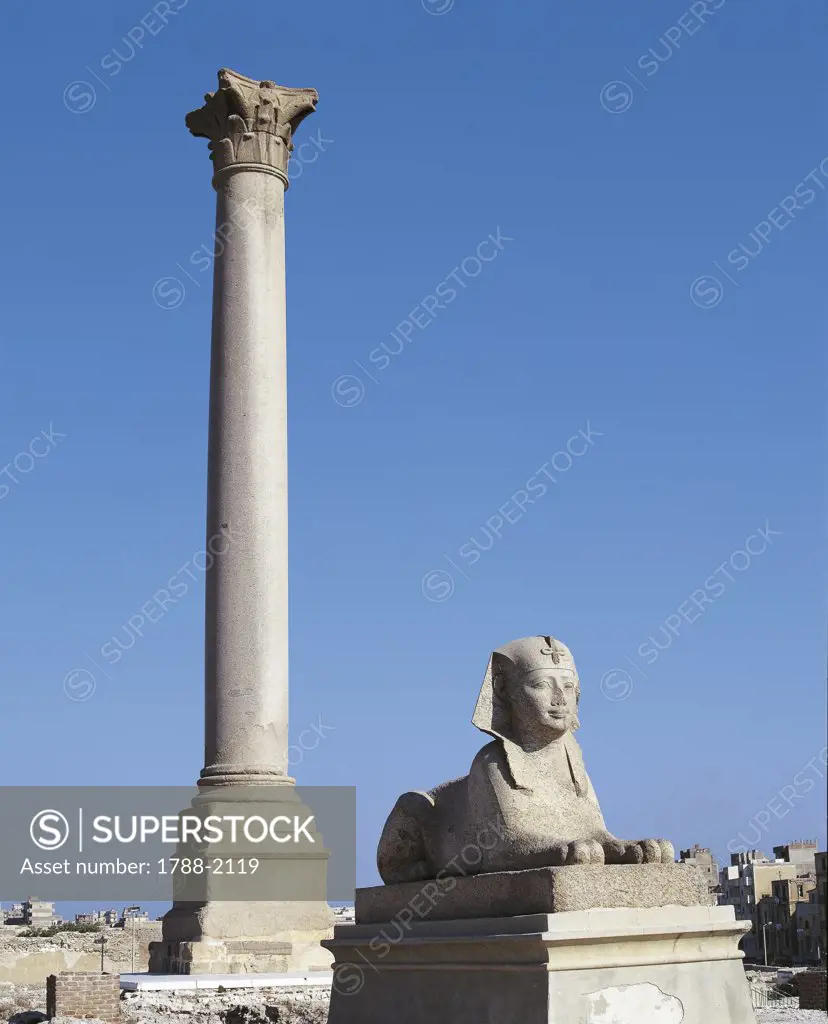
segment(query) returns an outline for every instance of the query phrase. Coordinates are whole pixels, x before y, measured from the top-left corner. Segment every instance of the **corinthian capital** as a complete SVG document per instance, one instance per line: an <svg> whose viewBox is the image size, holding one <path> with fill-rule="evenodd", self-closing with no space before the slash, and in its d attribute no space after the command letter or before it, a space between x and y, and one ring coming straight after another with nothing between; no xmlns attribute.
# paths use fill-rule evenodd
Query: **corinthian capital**
<svg viewBox="0 0 828 1024"><path fill-rule="evenodd" d="M216 174L238 165L257 165L278 175L288 184L287 169L290 153L293 148L292 135L303 119L315 110L318 97L316 90L286 88L269 81L261 81L245 77L229 69L222 69L218 72L219 90L205 95L205 105L185 116L186 125L194 136L207 138Z"/></svg>

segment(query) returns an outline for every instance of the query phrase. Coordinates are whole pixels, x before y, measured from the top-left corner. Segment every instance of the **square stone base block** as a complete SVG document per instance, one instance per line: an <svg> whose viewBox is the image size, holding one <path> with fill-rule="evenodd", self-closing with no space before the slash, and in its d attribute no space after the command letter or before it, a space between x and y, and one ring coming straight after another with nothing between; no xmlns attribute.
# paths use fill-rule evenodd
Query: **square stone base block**
<svg viewBox="0 0 828 1024"><path fill-rule="evenodd" d="M196 904L176 903L163 919L161 940L150 944L149 974L258 974L331 970L331 955L321 946L321 941L332 936L334 915L327 903L314 901L254 903L227 902Z"/></svg>
<svg viewBox="0 0 828 1024"><path fill-rule="evenodd" d="M392 920L408 908L431 921L464 918L499 917L567 912L600 908L633 908L710 905L706 878L698 866L678 864L643 864L639 865L575 865L461 876L446 876L436 880L356 889L355 922L369 924Z"/></svg>
<svg viewBox="0 0 828 1024"><path fill-rule="evenodd" d="M335 955L329 1024L716 1024L755 1024L738 942L749 925L735 919L732 907L673 907L580 911L512 917L442 921L396 919L382 924L339 925L325 945Z"/></svg>

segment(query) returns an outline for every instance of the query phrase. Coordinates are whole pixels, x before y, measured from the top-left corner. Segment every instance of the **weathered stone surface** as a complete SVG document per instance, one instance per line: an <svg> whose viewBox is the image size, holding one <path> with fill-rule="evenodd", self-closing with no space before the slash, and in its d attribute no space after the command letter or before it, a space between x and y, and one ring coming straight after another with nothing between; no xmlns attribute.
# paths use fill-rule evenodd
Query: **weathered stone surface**
<svg viewBox="0 0 828 1024"><path fill-rule="evenodd" d="M219 90L205 95L205 105L187 115L185 124L193 134L210 140L211 157L217 174L236 165L259 165L259 170L271 170L283 179L284 186L288 187L287 168L290 153L293 149L292 136L301 121L315 110L318 96L315 90L282 87L272 81L252 79L228 69L218 71Z"/></svg>
<svg viewBox="0 0 828 1024"><path fill-rule="evenodd" d="M330 955L320 945L320 940L331 935L333 915L326 903L314 901L237 903L229 901L215 901L197 909L185 903L176 905L165 915L163 939L150 945L150 974L219 974L242 973L253 974L307 971L324 971L330 968Z"/></svg>
<svg viewBox="0 0 828 1024"><path fill-rule="evenodd" d="M732 907L692 907L601 910L505 918L448 921L412 921L401 930L390 924L339 926L328 946L336 955L329 1024L482 1024L576 1024L754 1024L748 987L744 977L738 942L749 925L735 919Z"/></svg>
<svg viewBox="0 0 828 1024"><path fill-rule="evenodd" d="M643 864L639 865L579 865L539 868L513 872L498 872L462 877L445 876L440 880L356 889L356 924L389 922L410 912L414 920L439 920L503 917L532 914L551 914L603 908L648 908L710 905L705 877L698 867L682 865Z"/></svg>
<svg viewBox="0 0 828 1024"><path fill-rule="evenodd" d="M511 642L492 652L472 720L475 726L495 738L476 755L468 775L424 792L406 792L397 802L383 830L378 849L378 870L387 885L469 873L464 850L475 849L474 871L493 872L570 864L673 863L673 845L664 839L621 840L608 831L573 732L579 725L580 680L570 650L550 636L533 636Z"/></svg>

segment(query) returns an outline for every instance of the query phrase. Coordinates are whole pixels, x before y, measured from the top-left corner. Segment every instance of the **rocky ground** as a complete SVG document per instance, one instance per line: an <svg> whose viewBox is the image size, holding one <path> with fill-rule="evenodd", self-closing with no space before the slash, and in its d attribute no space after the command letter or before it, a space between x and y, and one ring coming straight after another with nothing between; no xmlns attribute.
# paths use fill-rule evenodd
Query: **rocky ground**
<svg viewBox="0 0 828 1024"><path fill-rule="evenodd" d="M126 993L122 1002L122 1019L125 1024L326 1024L329 990L279 990L258 990L245 994L240 991L195 996L185 993L174 995L167 992ZM26 1021L25 1011L45 1011L45 988L41 986L15 986L0 982L0 1022L4 1023L18 1016L14 1024L36 1024L36 1017ZM825 1011L790 1009L755 1009L756 1024L826 1024ZM73 1018L54 1018L53 1024L78 1024ZM82 1024L100 1024L88 1019Z"/></svg>
<svg viewBox="0 0 828 1024"><path fill-rule="evenodd" d="M757 1024L825 1024L826 1018L825 1011L817 1010L782 1009L756 1009L755 1013Z"/></svg>
<svg viewBox="0 0 828 1024"><path fill-rule="evenodd" d="M128 1024L278 1024L326 1024L330 992L327 988L304 989L257 990L249 993L238 991L195 997L185 993L174 996L167 992L127 993L122 1003L124 1021Z"/></svg>
<svg viewBox="0 0 828 1024"><path fill-rule="evenodd" d="M330 991L326 988L302 989L255 989L247 993L240 991L195 996L189 993L173 994L166 992L124 993L121 1004L123 1024L326 1024ZM37 1024L37 1018L33 1015L26 1019L26 1011L45 1012L46 995L44 986L14 986L0 982L0 1023L14 1020L14 1024ZM55 1017L53 1024L75 1024L73 1018ZM83 1024L96 1024L89 1019Z"/></svg>
<svg viewBox="0 0 828 1024"><path fill-rule="evenodd" d="M45 1011L46 1001L45 983L41 986L14 985L7 982L0 982L0 1022L5 1022L11 1019L14 1015L23 1011L36 1010Z"/></svg>

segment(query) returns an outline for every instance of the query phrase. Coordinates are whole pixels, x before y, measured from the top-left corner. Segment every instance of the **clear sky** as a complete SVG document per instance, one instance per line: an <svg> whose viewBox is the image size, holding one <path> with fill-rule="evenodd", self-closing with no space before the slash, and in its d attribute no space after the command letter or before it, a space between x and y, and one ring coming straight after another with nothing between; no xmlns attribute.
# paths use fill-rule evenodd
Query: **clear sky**
<svg viewBox="0 0 828 1024"><path fill-rule="evenodd" d="M361 884L373 883L375 842L397 794L465 773L483 738L469 722L490 649L518 636L550 632L573 648L583 686L581 745L609 827L626 838L664 834L679 845L771 847L790 838L825 835L825 387L823 274L828 197L823 10L814 0L650 3L434 0L293 3L123 0L39 5L14 0L7 12L5 171L0 511L4 542L2 605L2 781L7 784L190 784L202 766L202 575L191 563L203 546L213 200L206 142L189 137L182 118L215 86L218 67L320 90L319 111L302 125L287 207L291 516L291 728L294 739L315 724L325 738L292 758L301 783L358 786ZM188 591L137 639L127 622L175 575ZM116 665L100 655L105 644L125 647Z"/></svg>

